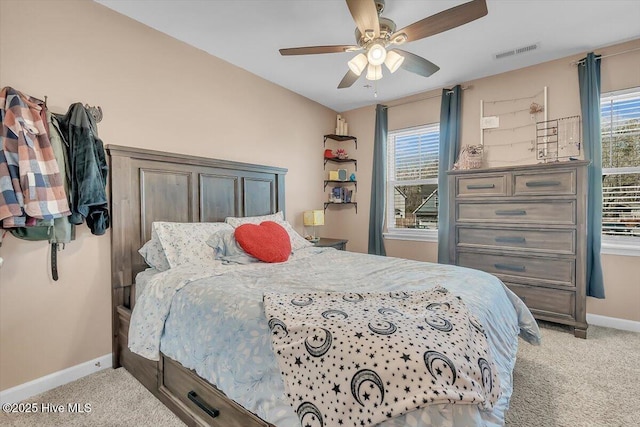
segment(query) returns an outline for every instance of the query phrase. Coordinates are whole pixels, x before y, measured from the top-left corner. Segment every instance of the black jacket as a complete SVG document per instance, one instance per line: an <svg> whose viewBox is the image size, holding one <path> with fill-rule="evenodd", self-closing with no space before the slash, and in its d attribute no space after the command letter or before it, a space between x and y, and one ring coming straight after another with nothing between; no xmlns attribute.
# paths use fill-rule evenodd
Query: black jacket
<svg viewBox="0 0 640 427"><path fill-rule="evenodd" d="M98 136L95 120L82 104L76 103L70 106L68 112L64 115L57 115L58 121L62 135L69 145L69 165L70 181L69 197L71 212L69 220L72 224L81 224L85 218L92 234L99 235L104 234L109 225L108 201L106 191L106 183L108 171L103 143Z"/></svg>

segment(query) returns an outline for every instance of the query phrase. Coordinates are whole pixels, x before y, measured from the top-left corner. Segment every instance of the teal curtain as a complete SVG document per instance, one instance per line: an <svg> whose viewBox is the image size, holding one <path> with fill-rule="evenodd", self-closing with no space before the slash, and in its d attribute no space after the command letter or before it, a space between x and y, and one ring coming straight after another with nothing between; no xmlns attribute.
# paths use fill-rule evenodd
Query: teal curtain
<svg viewBox="0 0 640 427"><path fill-rule="evenodd" d="M460 148L459 144L461 115L462 89L460 84L451 89L443 89L441 102L440 125L439 158L438 181L438 263L451 264L449 253L449 225L450 221L448 180L447 171L452 168Z"/></svg>
<svg viewBox="0 0 640 427"><path fill-rule="evenodd" d="M388 133L387 107L383 105L376 105L376 112L373 163L369 225L368 253L382 256L386 255L383 238L384 216L385 211L386 177L387 131Z"/></svg>
<svg viewBox="0 0 640 427"><path fill-rule="evenodd" d="M586 159L591 161L588 168L587 223L587 270L586 274L587 282L587 295L598 298L604 298L605 294L600 254L602 230L602 158L601 133L600 90L601 86L600 63L599 57L592 52L579 62L578 69L580 99L582 118L583 144Z"/></svg>

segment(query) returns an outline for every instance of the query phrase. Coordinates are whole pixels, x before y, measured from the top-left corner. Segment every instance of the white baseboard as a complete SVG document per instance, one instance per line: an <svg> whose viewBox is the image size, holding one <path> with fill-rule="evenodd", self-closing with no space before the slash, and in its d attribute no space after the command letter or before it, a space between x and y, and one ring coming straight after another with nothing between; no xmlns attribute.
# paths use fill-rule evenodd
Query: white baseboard
<svg viewBox="0 0 640 427"><path fill-rule="evenodd" d="M604 327L635 332L640 332L640 322L624 319L615 318L587 313L586 318L588 324L596 326L600 326Z"/></svg>
<svg viewBox="0 0 640 427"><path fill-rule="evenodd" d="M112 366L112 355L111 353L77 365L45 376L0 392L0 404L20 402L33 396L63 385ZM586 319L589 325L606 327L635 332L640 332L640 322L592 314L587 314Z"/></svg>
<svg viewBox="0 0 640 427"><path fill-rule="evenodd" d="M28 398L76 380L88 375L110 367L112 366L112 353L97 358L45 376L23 384L1 391L0 392L0 404L20 402Z"/></svg>

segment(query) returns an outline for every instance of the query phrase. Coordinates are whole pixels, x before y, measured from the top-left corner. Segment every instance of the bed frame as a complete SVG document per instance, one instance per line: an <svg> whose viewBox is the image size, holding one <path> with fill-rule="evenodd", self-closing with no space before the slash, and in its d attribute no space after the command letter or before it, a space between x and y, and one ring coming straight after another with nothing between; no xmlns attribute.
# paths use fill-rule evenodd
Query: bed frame
<svg viewBox="0 0 640 427"><path fill-rule="evenodd" d="M189 426L249 427L273 426L226 397L217 387L163 354L156 363L128 351L128 334L131 311L135 304L135 275L148 267L137 251L151 237L151 223L156 221L195 222L219 222L230 216L249 216L269 214L284 210L284 179L287 169L110 145L107 149L110 167L111 211L112 224L111 239L111 260L113 355L113 368L124 367L162 402Z"/></svg>

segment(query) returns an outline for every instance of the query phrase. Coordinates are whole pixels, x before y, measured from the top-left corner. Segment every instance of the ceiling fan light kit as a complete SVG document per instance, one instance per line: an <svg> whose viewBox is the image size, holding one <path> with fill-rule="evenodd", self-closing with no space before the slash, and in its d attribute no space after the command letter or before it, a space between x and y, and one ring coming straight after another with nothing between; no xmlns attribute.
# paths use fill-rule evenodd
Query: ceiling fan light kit
<svg viewBox="0 0 640 427"><path fill-rule="evenodd" d="M385 60L385 64L391 73L393 73L399 69L403 63L405 58L396 52L391 50L387 52L387 55Z"/></svg>
<svg viewBox="0 0 640 427"><path fill-rule="evenodd" d="M367 70L366 79L369 80L373 81L378 80L382 78L382 69L381 65L377 65L369 64L367 68Z"/></svg>
<svg viewBox="0 0 640 427"><path fill-rule="evenodd" d="M351 71L360 76L368 64L367 56L361 53L349 60L348 65Z"/></svg>
<svg viewBox="0 0 640 427"><path fill-rule="evenodd" d="M320 46L280 49L281 55L296 55L366 51L357 55L347 62L349 69L338 86L339 89L351 87L367 67L366 79L371 80L378 80L382 78L382 66L383 62L392 74L400 68L422 76L428 77L439 70L438 66L419 56L400 49L387 50L388 45L399 45L431 36L471 22L488 14L486 0L472 0L430 16L396 31L396 24L390 19L381 16L386 0L346 0L347 6L357 27L355 31L357 45Z"/></svg>
<svg viewBox="0 0 640 427"><path fill-rule="evenodd" d="M382 42L374 42L368 47L367 54L367 58L370 64L376 66L380 66L385 61L387 54L385 47Z"/></svg>

